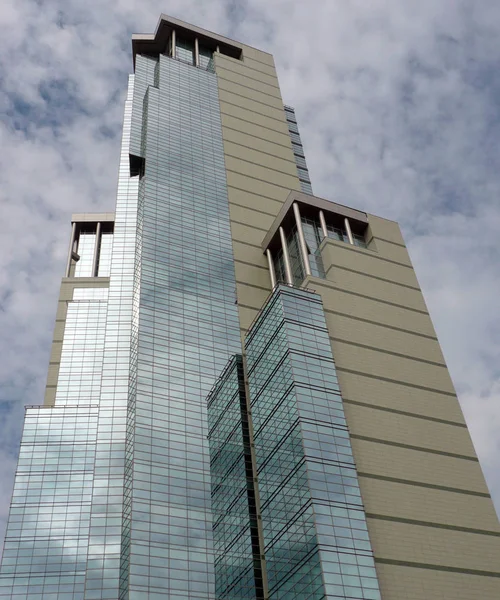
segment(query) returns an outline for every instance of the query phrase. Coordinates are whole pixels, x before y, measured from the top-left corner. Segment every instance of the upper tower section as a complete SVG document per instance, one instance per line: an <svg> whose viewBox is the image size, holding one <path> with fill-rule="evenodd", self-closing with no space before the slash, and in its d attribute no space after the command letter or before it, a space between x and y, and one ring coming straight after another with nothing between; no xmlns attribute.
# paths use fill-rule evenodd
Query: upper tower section
<svg viewBox="0 0 500 600"><path fill-rule="evenodd" d="M166 54L183 59L187 56L181 51L185 49L192 52L193 63L197 66L202 66L203 50L213 53L217 52L223 55L239 60L245 60L246 56L252 57L262 60L262 55L267 55L269 64L274 65L272 55L196 26L184 22L175 18L161 14L156 30L154 34L132 34L132 47L134 66L138 54L156 57L161 54ZM189 48L183 48L184 44Z"/></svg>

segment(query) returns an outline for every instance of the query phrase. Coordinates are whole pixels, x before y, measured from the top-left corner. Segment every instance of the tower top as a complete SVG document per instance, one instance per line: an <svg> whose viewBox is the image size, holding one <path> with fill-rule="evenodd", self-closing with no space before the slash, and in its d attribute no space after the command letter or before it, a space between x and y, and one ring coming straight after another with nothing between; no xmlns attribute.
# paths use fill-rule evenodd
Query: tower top
<svg viewBox="0 0 500 600"><path fill-rule="evenodd" d="M177 35L189 41L198 38L203 45L215 51L217 45L222 53L233 58L240 59L245 45L241 43L167 15L162 13L154 34L132 34L132 47L134 66L135 68L135 59L137 54L144 54L153 56L167 52L171 32L175 30Z"/></svg>

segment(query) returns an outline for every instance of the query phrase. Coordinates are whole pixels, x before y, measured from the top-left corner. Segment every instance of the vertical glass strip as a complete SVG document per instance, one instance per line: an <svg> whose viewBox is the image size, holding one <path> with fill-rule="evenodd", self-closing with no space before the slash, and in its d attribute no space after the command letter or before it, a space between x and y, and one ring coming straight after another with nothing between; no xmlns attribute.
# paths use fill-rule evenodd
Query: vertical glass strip
<svg viewBox="0 0 500 600"><path fill-rule="evenodd" d="M311 182L306 162L303 148L298 127L294 109L289 106L285 106L284 108L293 150L302 192L309 194L313 194Z"/></svg>
<svg viewBox="0 0 500 600"><path fill-rule="evenodd" d="M68 304L55 402L56 405L81 405L98 404L101 390L102 367L104 355L104 344L107 313L107 298L101 299L81 299L81 294L77 294L77 298ZM89 292L103 292L107 293L108 289L96 289L88 288Z"/></svg>
<svg viewBox="0 0 500 600"><path fill-rule="evenodd" d="M140 290L138 311L137 380L135 399L129 403L127 438L134 440L127 463L126 495L125 508L130 507L129 517L124 520L124 535L129 536L128 565L122 560L128 583L123 582L130 599L161 597L211 599L215 597L215 586L206 398L229 358L241 348L237 309L234 303L235 284L217 80L215 74L160 55L155 78L156 87L150 85L141 100L143 117L140 153L145 159L144 174L140 181L138 221L141 241Z"/></svg>
<svg viewBox="0 0 500 600"><path fill-rule="evenodd" d="M97 435L96 458L91 513L89 552L85 586L85 600L106 599L116 599L119 595L119 585L122 536L122 521L125 467L126 421L130 381L133 375L134 365L131 347L133 318L134 278L136 250L138 177L130 177L129 157L132 120L132 104L135 78L131 75L126 99L113 240L108 307Z"/></svg>
<svg viewBox="0 0 500 600"><path fill-rule="evenodd" d="M207 399L209 434L215 567L216 600L239 598L259 600L263 597L263 590L254 485L248 426L245 388L242 356L236 355L230 361Z"/></svg>

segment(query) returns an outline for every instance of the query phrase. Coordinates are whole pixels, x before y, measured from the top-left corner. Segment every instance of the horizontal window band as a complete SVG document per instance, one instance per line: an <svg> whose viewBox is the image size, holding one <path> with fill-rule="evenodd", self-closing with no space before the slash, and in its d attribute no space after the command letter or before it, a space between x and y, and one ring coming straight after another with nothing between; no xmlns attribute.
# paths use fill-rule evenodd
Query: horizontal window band
<svg viewBox="0 0 500 600"><path fill-rule="evenodd" d="M437 337L394 326L368 319L347 314L339 311L335 311L330 309L324 309L325 313L336 315L345 318L374 325L379 327L413 335L434 341L439 342Z"/></svg>
<svg viewBox="0 0 500 600"><path fill-rule="evenodd" d="M449 452L405 444L397 442L355 434L351 433L351 438L390 446L403 448L422 452L450 457L480 463L477 457L468 456Z"/></svg>
<svg viewBox="0 0 500 600"><path fill-rule="evenodd" d="M381 515L369 513L365 513L367 518L413 525L417 526L444 529L474 534L500 537L500 532L496 531L484 530L446 524L396 517L385 515Z"/></svg>
<svg viewBox="0 0 500 600"><path fill-rule="evenodd" d="M334 268L339 269L361 275L391 284L406 288L421 293L421 289L420 288L378 276L372 274L364 271L360 271L343 266L337 264L333 264L327 269L326 276ZM424 310L419 312L425 312ZM380 260L385 260L384 258Z"/></svg>
<svg viewBox="0 0 500 600"><path fill-rule="evenodd" d="M360 406L376 410L398 414L411 417L444 424L468 429L466 424L428 416L418 414L400 410L362 402L346 399L348 398L343 397L343 402L349 404Z"/></svg>
<svg viewBox="0 0 500 600"><path fill-rule="evenodd" d="M314 277L313 276L312 281L317 285L322 285L340 292L347 294L352 295L363 298L383 304L390 306L392 306L420 314L424 315L429 316L429 312L409 307L408 306L396 303L359 293L360 292L355 292L336 286L331 282L325 279Z"/></svg>
<svg viewBox="0 0 500 600"><path fill-rule="evenodd" d="M490 577L500 577L500 572L494 572L470 569L465 569L453 567L449 567L444 565L436 565L424 563L420 563L380 558L375 556L375 562L378 564L386 564L396 566L410 567L424 569L434 570L448 572L481 576Z"/></svg>
<svg viewBox="0 0 500 600"><path fill-rule="evenodd" d="M345 344L356 347L365 349L376 352L410 360L442 368L447 369L447 365L444 363L440 363L396 352L388 350L383 349L379 347L375 347L344 339L331 336L329 336L331 341Z"/></svg>
<svg viewBox="0 0 500 600"><path fill-rule="evenodd" d="M455 393L442 390L425 386L422 386L403 381L375 375L363 372L336 366L336 370L339 372L343 372L355 375L360 376L366 377L400 385L432 392L452 397L458 400Z"/></svg>
<svg viewBox="0 0 500 600"><path fill-rule="evenodd" d="M490 494L488 493L449 487L440 485L398 478L357 471L358 477L374 479L399 484L438 490L443 491L486 498L491 498Z"/></svg>

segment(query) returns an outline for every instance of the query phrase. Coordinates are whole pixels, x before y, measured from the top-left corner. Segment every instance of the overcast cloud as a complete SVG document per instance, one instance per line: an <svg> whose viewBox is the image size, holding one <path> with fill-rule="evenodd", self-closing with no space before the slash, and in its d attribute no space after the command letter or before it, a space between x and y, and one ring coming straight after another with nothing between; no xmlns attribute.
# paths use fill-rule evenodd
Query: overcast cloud
<svg viewBox="0 0 500 600"><path fill-rule="evenodd" d="M0 12L0 113L5 116L0 125L0 480L0 548L4 532L25 405L42 402L59 285L64 268L72 212L114 210L126 75L131 71L130 36L133 32L153 32L161 11L274 53L284 101L295 107L315 194L360 208L400 222L496 506L500 509L500 328L498 319L500 202L500 3L496 0L309 0L305 2L286 0L166 0L162 3L145 0L3 0Z"/></svg>

